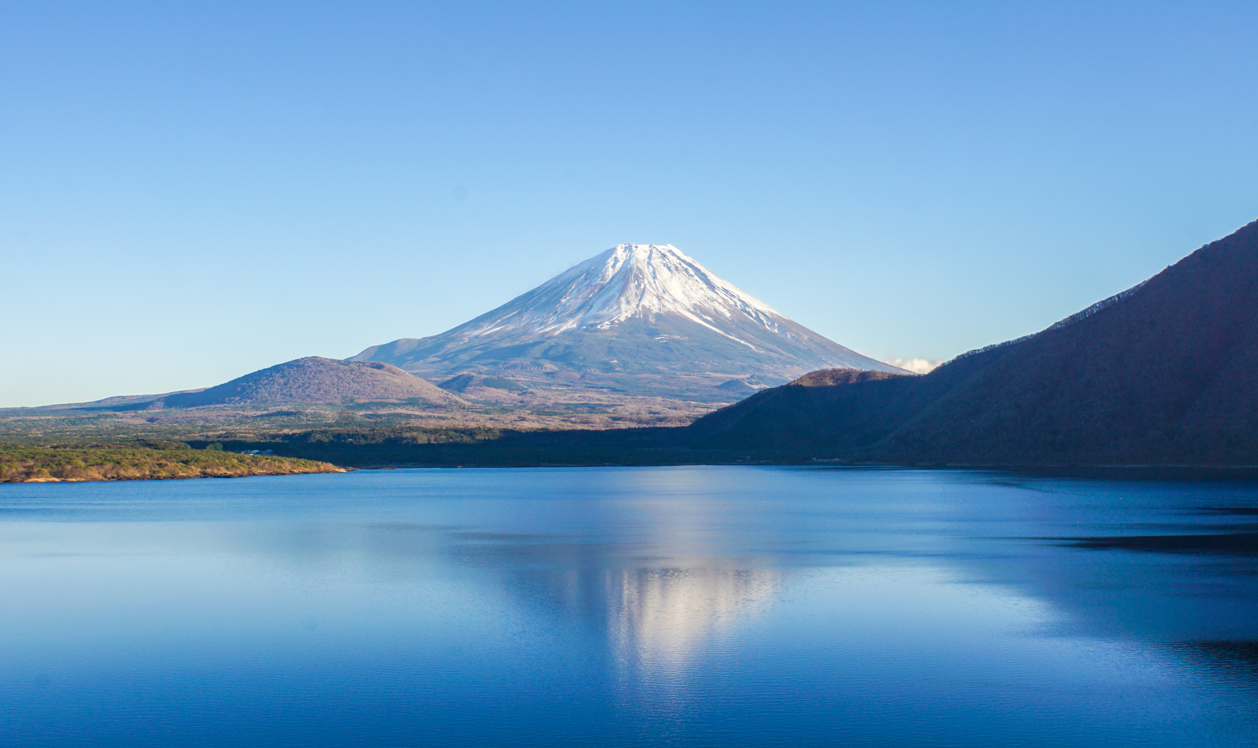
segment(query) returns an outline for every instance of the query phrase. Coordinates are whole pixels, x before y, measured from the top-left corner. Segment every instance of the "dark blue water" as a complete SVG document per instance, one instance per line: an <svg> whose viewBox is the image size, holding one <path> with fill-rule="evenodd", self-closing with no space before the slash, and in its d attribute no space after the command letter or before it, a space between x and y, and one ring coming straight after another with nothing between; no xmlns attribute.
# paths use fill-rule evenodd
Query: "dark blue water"
<svg viewBox="0 0 1258 748"><path fill-rule="evenodd" d="M708 468L397 471L254 479L0 486L0 744L18 746L639 746L943 746L1232 746L1258 743L1258 558L1237 553L1157 552L1071 547L1059 538L1248 530L1257 518L1225 509L1258 507L1258 485L1023 479L980 473L753 468Z"/></svg>

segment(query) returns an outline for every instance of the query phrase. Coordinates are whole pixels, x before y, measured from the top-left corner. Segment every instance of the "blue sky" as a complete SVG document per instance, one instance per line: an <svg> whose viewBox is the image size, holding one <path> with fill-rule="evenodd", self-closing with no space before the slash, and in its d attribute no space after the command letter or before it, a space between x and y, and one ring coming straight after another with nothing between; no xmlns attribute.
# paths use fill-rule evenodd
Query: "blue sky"
<svg viewBox="0 0 1258 748"><path fill-rule="evenodd" d="M871 356L939 359L1036 330L1137 282L1258 216L1258 59L1252 52L1258 3L449 3L40 3L5 3L0 33L0 245L3 272L0 406L33 405L211 385L304 354L347 357L372 344L442 332L619 242L670 243L800 323Z"/></svg>

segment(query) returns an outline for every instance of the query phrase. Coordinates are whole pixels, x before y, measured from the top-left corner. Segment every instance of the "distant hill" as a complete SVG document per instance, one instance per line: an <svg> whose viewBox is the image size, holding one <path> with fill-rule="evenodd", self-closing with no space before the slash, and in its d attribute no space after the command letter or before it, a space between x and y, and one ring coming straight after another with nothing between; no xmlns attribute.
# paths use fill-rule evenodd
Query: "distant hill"
<svg viewBox="0 0 1258 748"><path fill-rule="evenodd" d="M1153 278L1031 336L966 354L922 377L881 377L852 372L820 372L749 398L698 420L689 431L695 445L879 462L1008 465L1206 464L1258 464L1258 221L1200 249Z"/></svg>
<svg viewBox="0 0 1258 748"><path fill-rule="evenodd" d="M486 377L469 374L462 374L440 383L438 386L442 389L451 392L465 393L470 390L475 391L479 388L483 388L512 391L518 391L525 390L524 386L513 380L493 377Z"/></svg>
<svg viewBox="0 0 1258 748"><path fill-rule="evenodd" d="M622 244L578 265L500 307L439 335L420 339L406 338L366 349L350 360L387 362L438 381L467 375L514 380L553 387L597 389L675 397L728 399L752 391L752 387L717 388L733 379L752 377L779 384L818 367L831 367L899 371L894 367L852 351L787 318L723 280L673 246Z"/></svg>
<svg viewBox="0 0 1258 748"><path fill-rule="evenodd" d="M348 362L318 357L306 357L270 367L204 390L162 395L158 400L165 408L184 408L217 405L269 405L285 403L311 403L336 404L349 402L418 400L436 405L450 405L463 403L460 399L427 381L388 364Z"/></svg>
<svg viewBox="0 0 1258 748"><path fill-rule="evenodd" d="M757 388L743 379L731 379L717 386L716 389L726 393L735 398L741 398L756 392Z"/></svg>
<svg viewBox="0 0 1258 748"><path fill-rule="evenodd" d="M919 375L844 369L829 369L810 373L784 386L762 390L739 402L697 420L687 431L684 442L706 448L737 450L752 453L783 453L831 456L857 454L889 432L897 424L892 407Z"/></svg>

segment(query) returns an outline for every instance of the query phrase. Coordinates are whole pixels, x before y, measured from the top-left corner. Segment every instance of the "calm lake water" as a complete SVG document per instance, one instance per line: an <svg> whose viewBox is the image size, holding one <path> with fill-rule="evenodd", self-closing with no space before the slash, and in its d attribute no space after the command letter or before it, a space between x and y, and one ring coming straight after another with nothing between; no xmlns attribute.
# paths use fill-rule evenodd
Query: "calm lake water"
<svg viewBox="0 0 1258 748"><path fill-rule="evenodd" d="M342 475L131 483L0 486L0 744L8 746L641 746L984 746L1232 746L1258 744L1258 557L1243 554L1084 548L1060 538L1253 531L1258 484L1100 482L958 472L685 467L681 468L365 471Z"/></svg>

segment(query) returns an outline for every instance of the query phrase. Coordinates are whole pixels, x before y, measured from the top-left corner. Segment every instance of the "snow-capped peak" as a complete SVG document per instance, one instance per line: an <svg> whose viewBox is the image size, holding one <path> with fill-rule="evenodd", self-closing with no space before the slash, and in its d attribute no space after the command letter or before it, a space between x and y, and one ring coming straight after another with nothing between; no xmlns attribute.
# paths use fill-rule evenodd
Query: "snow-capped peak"
<svg viewBox="0 0 1258 748"><path fill-rule="evenodd" d="M587 379L641 390L694 393L695 382L712 380L713 384L752 373L772 381L786 381L822 367L901 371L852 351L792 321L718 277L672 245L620 244L566 271L501 306L438 335L422 338L405 338L365 350L352 360L386 362L438 376L462 373L510 372L513 379L525 371L546 387Z"/></svg>
<svg viewBox="0 0 1258 748"><path fill-rule="evenodd" d="M517 332L552 335L570 330L590 328L605 329L636 316L650 319L665 314L679 315L753 348L752 344L729 332L730 323L752 323L777 332L780 314L712 273L671 244L620 244L574 267L529 292L467 324L462 331L471 337Z"/></svg>

